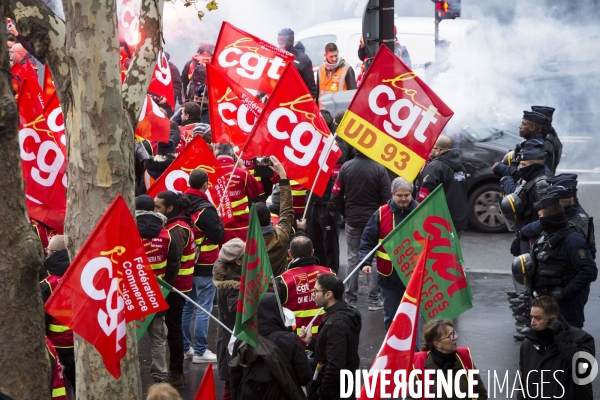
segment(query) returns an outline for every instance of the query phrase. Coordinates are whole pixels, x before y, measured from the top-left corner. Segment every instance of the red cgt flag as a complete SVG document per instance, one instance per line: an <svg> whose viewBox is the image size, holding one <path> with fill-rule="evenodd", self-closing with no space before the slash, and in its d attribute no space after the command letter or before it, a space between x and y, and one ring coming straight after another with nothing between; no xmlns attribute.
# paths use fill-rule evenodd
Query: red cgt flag
<svg viewBox="0 0 600 400"><path fill-rule="evenodd" d="M235 82L247 89L252 89L271 94L286 65L294 60L294 55L248 33L235 27L227 22L223 22L212 59L212 64L225 73Z"/></svg>
<svg viewBox="0 0 600 400"><path fill-rule="evenodd" d="M175 110L175 99L172 78L168 61L163 51L158 52L158 59L151 80L148 91L150 93L161 97L165 97L172 110Z"/></svg>
<svg viewBox="0 0 600 400"><path fill-rule="evenodd" d="M405 371L406 382L412 368L415 349L420 302L428 254L429 239L427 239L400 304L380 349L372 365L361 391L360 399L378 399L383 398L380 385L381 380L379 374L381 370L389 370L394 371L401 370ZM395 386L387 385L393 390L386 390L389 399ZM387 376L388 384L391 377ZM400 397L395 395L392 397Z"/></svg>
<svg viewBox="0 0 600 400"><path fill-rule="evenodd" d="M66 155L66 139L64 130L63 117L56 93L52 95L44 109L41 108L42 90L37 82L29 79L23 82L19 96L21 100L19 104L20 126L19 134L20 154L22 161L22 169L25 186L26 201L29 217L42 222L62 234L66 209L67 166Z"/></svg>
<svg viewBox="0 0 600 400"><path fill-rule="evenodd" d="M289 178L295 180L307 189L312 190L318 196L322 196L326 189L329 178L337 161L341 156L341 151L336 144L335 140L302 79L295 67L288 65L282 75L279 83L271 95L252 132L244 150L244 158L275 155L282 163ZM318 182L313 186L316 178ZM322 168L319 174L321 164Z"/></svg>
<svg viewBox="0 0 600 400"><path fill-rule="evenodd" d="M211 149L200 135L196 135L167 169L150 187L147 191L148 196L154 197L162 191L167 190L184 193L190 187L188 186L189 174L194 170L200 168L207 172L209 179L209 189L207 194L213 204L218 205L225 185L227 181L223 174L221 166L214 155Z"/></svg>
<svg viewBox="0 0 600 400"><path fill-rule="evenodd" d="M161 293L160 287L152 271L133 217L122 196L118 194L92 232L78 253L46 305L46 311L85 339L98 350L109 373L117 379L121 376L120 361L126 353L126 323L166 309L168 306Z"/></svg>
<svg viewBox="0 0 600 400"><path fill-rule="evenodd" d="M148 94L142 107L138 124L136 128L135 135L151 141L168 142L170 137L170 120L162 112L158 106Z"/></svg>
<svg viewBox="0 0 600 400"><path fill-rule="evenodd" d="M213 370L212 363L209 363L206 370L202 380L194 397L194 400L216 400L216 390L214 380L214 375Z"/></svg>
<svg viewBox="0 0 600 400"><path fill-rule="evenodd" d="M50 69L47 64L46 64L44 68L44 79L43 84L44 100L45 102L49 102L49 101L54 94L55 94L56 90L55 86L53 82Z"/></svg>
<svg viewBox="0 0 600 400"><path fill-rule="evenodd" d="M211 126L211 130L213 134L213 142L218 143L232 143L237 146L243 146L247 140L248 136L252 130L264 106L258 99L232 80L222 71L210 64L207 64L207 73L209 104L211 105L209 109Z"/></svg>
<svg viewBox="0 0 600 400"><path fill-rule="evenodd" d="M409 181L413 181L430 155L431 150L446 124L454 113L425 83L385 46L381 45L376 55L337 130L338 135L361 152Z"/></svg>

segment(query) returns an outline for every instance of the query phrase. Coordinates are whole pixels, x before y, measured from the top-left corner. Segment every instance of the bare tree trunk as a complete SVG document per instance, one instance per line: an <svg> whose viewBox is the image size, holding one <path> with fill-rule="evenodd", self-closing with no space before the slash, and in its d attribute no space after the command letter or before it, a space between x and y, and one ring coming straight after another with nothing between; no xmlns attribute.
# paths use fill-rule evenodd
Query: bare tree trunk
<svg viewBox="0 0 600 400"><path fill-rule="evenodd" d="M125 84L121 86L116 6L115 1L77 0L63 0L66 22L61 20L39 0L10 0L10 10L17 21L21 34L31 42L39 58L46 61L50 67L62 107L67 137L68 165L67 212L65 223L66 245L73 259L110 203L120 192L132 209L134 191L133 147L135 127L156 60L161 38L163 0L143 0L140 15L142 38L132 62ZM127 328L127 353L121 363L121 378L117 381L108 373L98 352L86 341L75 334L75 352L77 379L77 397L83 399L141 399L142 394L135 327L130 323Z"/></svg>
<svg viewBox="0 0 600 400"><path fill-rule="evenodd" d="M38 274L43 262L43 253L41 243L32 230L26 211L24 187L22 177L18 132L18 109L12 93L12 84L6 46L0 46L0 205L0 306L0 391L16 399L50 399L50 362L45 343L45 329L43 305L39 284ZM0 43L6 43L6 29L0 29Z"/></svg>

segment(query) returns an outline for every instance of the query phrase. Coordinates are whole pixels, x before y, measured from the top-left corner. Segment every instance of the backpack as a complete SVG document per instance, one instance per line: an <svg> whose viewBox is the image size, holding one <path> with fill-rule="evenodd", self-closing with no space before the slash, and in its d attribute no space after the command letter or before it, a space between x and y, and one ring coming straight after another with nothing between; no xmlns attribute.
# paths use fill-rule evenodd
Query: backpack
<svg viewBox="0 0 600 400"><path fill-rule="evenodd" d="M544 145L546 151L552 153L552 170L555 172L560 161L562 154L563 145L553 127L542 128L542 132L545 136L546 142L551 145Z"/></svg>
<svg viewBox="0 0 600 400"><path fill-rule="evenodd" d="M211 62L211 56L207 53L202 53L194 56L191 63L189 68L188 73L189 82L187 90L186 97L191 100L194 96L196 88L201 85L206 83L207 76L206 69L206 64Z"/></svg>
<svg viewBox="0 0 600 400"><path fill-rule="evenodd" d="M286 331L279 331L269 335L268 339L260 335L257 349L237 339L233 352L236 356L229 362L231 381L231 398L235 400L239 399L250 400L284 399L297 400L305 400L306 397L295 377L292 365L280 349L273 343Z"/></svg>

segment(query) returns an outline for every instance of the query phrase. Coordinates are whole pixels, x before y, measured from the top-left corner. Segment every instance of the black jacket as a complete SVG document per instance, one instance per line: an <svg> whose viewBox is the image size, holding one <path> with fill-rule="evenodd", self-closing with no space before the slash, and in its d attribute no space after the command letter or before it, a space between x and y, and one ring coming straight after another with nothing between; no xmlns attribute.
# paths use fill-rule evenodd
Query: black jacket
<svg viewBox="0 0 600 400"><path fill-rule="evenodd" d="M361 153L357 152L356 156L351 160L343 164L332 191L332 202L336 209L346 218L346 222L353 228L362 228L366 226L370 218L377 209L391 198L391 183L386 170L383 166Z"/></svg>
<svg viewBox="0 0 600 400"><path fill-rule="evenodd" d="M308 56L302 51L296 48L295 48L290 52L296 56L292 64L296 67L307 87L313 99L317 99L318 91L315 81L313 67L312 62Z"/></svg>
<svg viewBox="0 0 600 400"><path fill-rule="evenodd" d="M519 368L524 385L530 391L518 392L518 399L541 398L542 375L540 371L545 370L543 378L543 392L545 396L568 399L587 400L593 400L592 384L582 385L576 385L572 378L572 361L576 352L586 352L593 356L595 355L595 343L593 337L581 329L569 325L560 314L558 318L562 325L562 330L553 335L553 343L546 345L541 343L534 330L530 331L520 348ZM526 380L529 371L536 371L531 373Z"/></svg>
<svg viewBox="0 0 600 400"><path fill-rule="evenodd" d="M48 257L46 259L44 263L44 268L47 272L48 275L55 275L61 277L63 276L70 264L70 261L67 249L63 249L53 253ZM43 302L45 303L51 295L52 291L49 285L46 281L42 280L40 283L42 292Z"/></svg>
<svg viewBox="0 0 600 400"><path fill-rule="evenodd" d="M360 367L360 359L358 351L360 332L362 327L361 316L359 312L347 304L343 299L332 306L325 310L326 313L319 327L319 335L317 339L313 338L307 348L315 351L315 362L324 365L317 377L317 382L311 386L309 396L312 400L317 394L319 399L335 400L340 398L340 369L348 369L353 372ZM354 399L357 394L353 393L349 398Z"/></svg>
<svg viewBox="0 0 600 400"><path fill-rule="evenodd" d="M235 323L241 275L241 267L233 263L224 263L217 261L214 266L213 271L213 282L216 288L216 292L218 307L218 317L220 321L233 331ZM220 380L229 381L230 375L228 363L231 359L227 350L228 344L231 338L231 334L220 325L217 325L217 352L218 376Z"/></svg>
<svg viewBox="0 0 600 400"><path fill-rule="evenodd" d="M362 234L359 251L359 260L362 260L379 242L380 225L379 218L379 208L371 217ZM404 291L405 286L400 279L395 269L388 277L378 273L378 282L381 287ZM391 198L387 203L391 209L394 215L395 226L397 226L414 210L418 203L413 199L410 205L405 209L400 209ZM373 254L365 263L361 269L371 264L373 258Z"/></svg>
<svg viewBox="0 0 600 400"><path fill-rule="evenodd" d="M419 189L418 201L421 201L439 185L441 184L444 190L446 199L453 223L456 230L463 230L467 229L468 219L468 207L467 184L466 180L467 176L466 171L462 163L462 159L458 150L453 149L434 158L426 165L417 178Z"/></svg>
<svg viewBox="0 0 600 400"><path fill-rule="evenodd" d="M209 240L214 244L219 244L223 240L224 230L222 220L220 219L216 209L206 198L191 194L186 194L186 197L190 200L191 206L188 211L192 216L195 212L205 208L196 221L193 221L197 228L203 232L208 240ZM212 270L208 268L196 265L194 269L194 276L212 276Z"/></svg>
<svg viewBox="0 0 600 400"><path fill-rule="evenodd" d="M143 214L138 211L136 213L136 222L139 234L142 239L157 237L163 227L163 221L156 213L147 211L143 212ZM180 258L175 245L170 245L168 250L167 259L167 263L165 273L163 280L169 283L173 283L177 276L180 264Z"/></svg>

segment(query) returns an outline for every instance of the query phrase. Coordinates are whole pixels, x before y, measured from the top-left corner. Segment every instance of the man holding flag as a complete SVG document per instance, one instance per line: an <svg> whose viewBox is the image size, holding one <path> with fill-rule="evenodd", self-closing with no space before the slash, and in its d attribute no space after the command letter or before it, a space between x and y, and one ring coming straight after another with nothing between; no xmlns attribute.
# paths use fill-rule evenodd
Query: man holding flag
<svg viewBox="0 0 600 400"><path fill-rule="evenodd" d="M333 274L323 274L318 276L317 281L312 291L317 307L323 307L326 313L319 327L319 339L312 338L312 330L308 327L302 327L299 337L307 344L307 350L315 350L316 371L308 394L308 399L323 399L332 400L340 398L340 370L345 369L356 371L360 365L360 359L358 351L360 332L362 327L361 316L359 312L347 304L342 298L345 289L343 281ZM352 393L349 398L354 399L356 394Z"/></svg>
<svg viewBox="0 0 600 400"><path fill-rule="evenodd" d="M414 210L418 203L412 197L413 185L399 176L391 184L391 198L372 215L363 232L361 239L359 253L359 260L363 259ZM385 331L389 329L405 291L405 286L394 269L390 257L382 247L376 251L378 283L381 288L383 300L383 310ZM361 268L365 274L371 274L372 255Z"/></svg>

